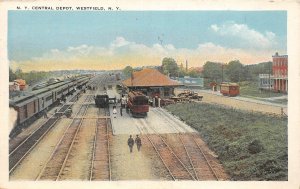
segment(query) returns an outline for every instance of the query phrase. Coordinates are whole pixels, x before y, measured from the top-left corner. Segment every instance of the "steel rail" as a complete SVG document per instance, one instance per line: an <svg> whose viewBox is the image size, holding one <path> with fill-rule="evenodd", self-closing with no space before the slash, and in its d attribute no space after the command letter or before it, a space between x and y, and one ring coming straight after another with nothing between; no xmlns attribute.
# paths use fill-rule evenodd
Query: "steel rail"
<svg viewBox="0 0 300 189"><path fill-rule="evenodd" d="M107 118L106 119L106 127L107 131L106 129L107 133L106 131L107 141L107 149L108 159L109 175L109 181L111 181L111 174L112 176L111 172L112 174L111 165L111 156L110 158L111 154L110 148L109 137L109 128L110 128L108 123L111 123L109 119L109 122ZM107 110L106 113L108 115L110 114L109 109L110 108L105 109Z"/></svg>
<svg viewBox="0 0 300 189"><path fill-rule="evenodd" d="M216 173L209 162L205 154L200 146L197 142L194 135L192 135L192 138L194 142L198 148L205 159L211 171L216 179L219 180L219 179ZM176 122L174 120L170 119L168 114L164 111L162 110L159 112L162 112L167 118L168 119L174 122L175 124ZM171 124L170 125L179 132L179 130L175 127L173 126L175 125ZM187 129L182 127L185 131L189 131ZM169 122L170 124L170 121Z"/></svg>
<svg viewBox="0 0 300 189"><path fill-rule="evenodd" d="M171 152L181 164L193 179L194 180L195 180L194 176L191 174L189 170L180 159L175 153L172 149L163 138L156 130L152 125L151 128L162 140L166 145ZM146 126L151 124L146 124L145 120L147 119L148 118L141 120L145 127Z"/></svg>
<svg viewBox="0 0 300 189"><path fill-rule="evenodd" d="M187 150L186 146L183 141L181 135L180 131L170 122L169 117L166 118L168 119L164 119L172 126L173 130L174 128L176 132L177 132L179 133L175 133L178 135L182 145L183 145L184 148L189 160L190 165L191 165L197 181L198 179L199 181L199 178L194 166L194 165L191 159L190 155ZM160 112L155 111L157 110L156 108L153 112L158 115L162 115L158 113Z"/></svg>
<svg viewBox="0 0 300 189"><path fill-rule="evenodd" d="M72 121L65 130L59 141L57 143L50 156L47 160L43 167L39 173L35 180L41 180L39 179L43 176L42 175L44 172L47 166L47 165L49 162L53 157L56 152L56 151L61 143L63 139L75 118L73 118ZM73 117L75 117L80 113L81 109L82 107L83 109L83 105L81 105L81 106L77 113L74 115L77 115ZM90 96L87 96L85 100L86 102L87 100Z"/></svg>
<svg viewBox="0 0 300 189"><path fill-rule="evenodd" d="M151 128L157 136L161 137L160 138L167 147L169 150L180 163L181 165L187 172L194 181L195 179L195 178L191 173L189 170L183 163L175 153L166 142L163 138L156 130L154 127L150 126ZM140 120L140 121L144 126L144 128L147 128L147 125L149 126L149 124L147 124L146 123L144 119ZM147 130L149 129L145 129Z"/></svg>
<svg viewBox="0 0 300 189"><path fill-rule="evenodd" d="M63 163L61 168L56 179L56 181L58 181L64 169L67 162L68 158L73 146L75 141L77 138L77 136L81 128L84 118L81 118L79 125L76 130L75 134L72 140L72 142L69 148L66 156ZM86 107L85 105L85 109L83 115L85 115L89 106L88 104Z"/></svg>
<svg viewBox="0 0 300 189"><path fill-rule="evenodd" d="M93 176L94 160L95 158L96 144L98 132L98 118L96 121L95 134L93 142L93 148L92 150L93 154L92 152L91 166L89 176L89 181L92 181ZM98 115L100 111L98 108Z"/></svg>
<svg viewBox="0 0 300 189"><path fill-rule="evenodd" d="M93 179L94 165L94 161L96 152L97 138L99 130L98 129L99 119L97 119L96 123L95 132L95 136L93 142L93 149L90 172L89 177L89 181L92 181ZM109 172L108 171L109 176L108 176L109 181L111 181L111 170L110 153L109 134L109 127L108 123L109 123L107 118L105 118L106 126L106 134L107 148L107 152L108 160L107 164ZM102 78L95 78L95 80L91 84L93 85L99 83L98 86L102 86L105 82L103 81L106 81L107 75L104 75L100 77ZM109 115L109 108L105 108L105 114L106 116ZM101 91L102 91L101 89L97 88L96 92ZM96 114L100 115L100 109L98 109L98 113Z"/></svg>
<svg viewBox="0 0 300 189"><path fill-rule="evenodd" d="M166 164L162 157L158 151L158 150L147 134L147 130L146 132L146 136L149 141L158 155L160 159L164 165L167 170L174 181L176 180L174 176L169 168ZM138 127L140 127L141 126L137 126L137 127L141 134L142 134L142 129ZM143 130L145 130L144 127ZM135 124L138 125L140 124Z"/></svg>
<svg viewBox="0 0 300 189"><path fill-rule="evenodd" d="M31 139L36 135L39 130L40 132L42 128L47 124L50 119L55 119L53 123L50 124L50 125L43 133L34 143L21 157L13 166L13 167L9 169L9 173L10 175L21 162L32 150L44 137L48 132L52 129L59 119L58 117L54 117L55 114L53 114L49 119L38 128L21 142L18 146L13 149L9 154L9 159L13 158L13 154L17 153L17 150L21 148L21 146L25 145L25 142L29 141ZM68 108L73 105L71 103L68 107ZM76 97L74 95L74 97L72 99ZM64 111L65 112L67 109Z"/></svg>
<svg viewBox="0 0 300 189"><path fill-rule="evenodd" d="M108 163L107 161L108 173L108 178L110 182L111 180L111 168L110 155L110 151L109 134L109 127L108 120L109 119L105 118L106 128L106 139L105 137L107 144L107 155ZM92 181L93 179L94 162L96 150L97 140L97 136L99 132L98 127L99 119L96 120L97 124L95 130L95 136L93 142L93 153L91 163L91 167L90 171L89 180ZM105 113L106 115L107 113L107 109ZM98 111L98 115L100 112L101 111Z"/></svg>
<svg viewBox="0 0 300 189"><path fill-rule="evenodd" d="M35 130L28 136L24 139L23 139L21 143L14 148L14 149L10 151L9 155L10 155L15 151L25 142L34 134L45 124L48 123L46 122L53 118L55 118L54 115L56 114L53 114L43 123ZM72 105L70 104L67 109ZM72 99L75 98L74 96ZM65 109L64 113L66 111Z"/></svg>

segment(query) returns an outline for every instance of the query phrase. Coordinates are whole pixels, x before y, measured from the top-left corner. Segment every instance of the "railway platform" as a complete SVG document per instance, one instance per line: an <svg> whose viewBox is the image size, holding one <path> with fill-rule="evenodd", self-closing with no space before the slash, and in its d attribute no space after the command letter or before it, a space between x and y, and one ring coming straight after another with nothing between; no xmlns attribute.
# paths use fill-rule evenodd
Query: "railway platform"
<svg viewBox="0 0 300 189"><path fill-rule="evenodd" d="M125 109L121 112L123 112L121 117L120 112L120 106L117 106L117 114L115 119L112 110L114 105L110 105L110 113L111 121L112 125L113 135L126 134L133 134L131 135L140 134L152 134L156 132L147 127L154 128L159 133L177 133L196 132L195 130L183 122L176 118L165 110L161 108L154 108L150 107L148 114L145 118L132 118L131 114L127 113ZM146 126L147 133L142 132Z"/></svg>

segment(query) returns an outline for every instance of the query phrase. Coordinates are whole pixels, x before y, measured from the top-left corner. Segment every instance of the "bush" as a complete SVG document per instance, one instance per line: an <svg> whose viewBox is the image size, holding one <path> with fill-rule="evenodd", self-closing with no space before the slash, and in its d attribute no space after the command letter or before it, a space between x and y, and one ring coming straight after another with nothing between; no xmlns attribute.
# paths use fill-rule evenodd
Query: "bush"
<svg viewBox="0 0 300 189"><path fill-rule="evenodd" d="M255 140L251 142L248 146L248 149L249 153L254 154L261 152L263 150L263 146L261 142L259 140L255 139Z"/></svg>

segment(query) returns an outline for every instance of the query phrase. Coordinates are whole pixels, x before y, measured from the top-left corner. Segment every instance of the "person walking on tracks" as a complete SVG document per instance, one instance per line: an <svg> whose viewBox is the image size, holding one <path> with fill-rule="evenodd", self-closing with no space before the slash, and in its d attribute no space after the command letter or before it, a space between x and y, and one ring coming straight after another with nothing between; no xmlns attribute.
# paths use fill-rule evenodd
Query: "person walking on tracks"
<svg viewBox="0 0 300 189"><path fill-rule="evenodd" d="M130 153L132 153L132 149L134 144L134 141L131 134L130 137L129 137L127 142L130 150Z"/></svg>
<svg viewBox="0 0 300 189"><path fill-rule="evenodd" d="M139 135L136 135L136 137L135 142L137 146L137 149L139 152L142 145L141 138L140 139Z"/></svg>

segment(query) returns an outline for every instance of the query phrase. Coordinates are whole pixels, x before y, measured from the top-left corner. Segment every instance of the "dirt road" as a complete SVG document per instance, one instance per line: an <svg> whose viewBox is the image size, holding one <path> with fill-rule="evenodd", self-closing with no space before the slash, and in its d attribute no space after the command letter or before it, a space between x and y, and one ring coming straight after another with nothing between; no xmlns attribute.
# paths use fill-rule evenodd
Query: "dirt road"
<svg viewBox="0 0 300 189"><path fill-rule="evenodd" d="M249 111L259 111L259 112L275 114L281 115L281 107L273 105L268 104L264 104L253 101L249 101L241 100L238 98L233 97L228 97L214 94L200 91L195 91L198 92L198 95L203 96L202 102L204 102L214 104L218 104L227 106L238 109ZM287 108L285 107L284 106L283 110L286 115L287 113ZM178 93L178 91L175 92Z"/></svg>

